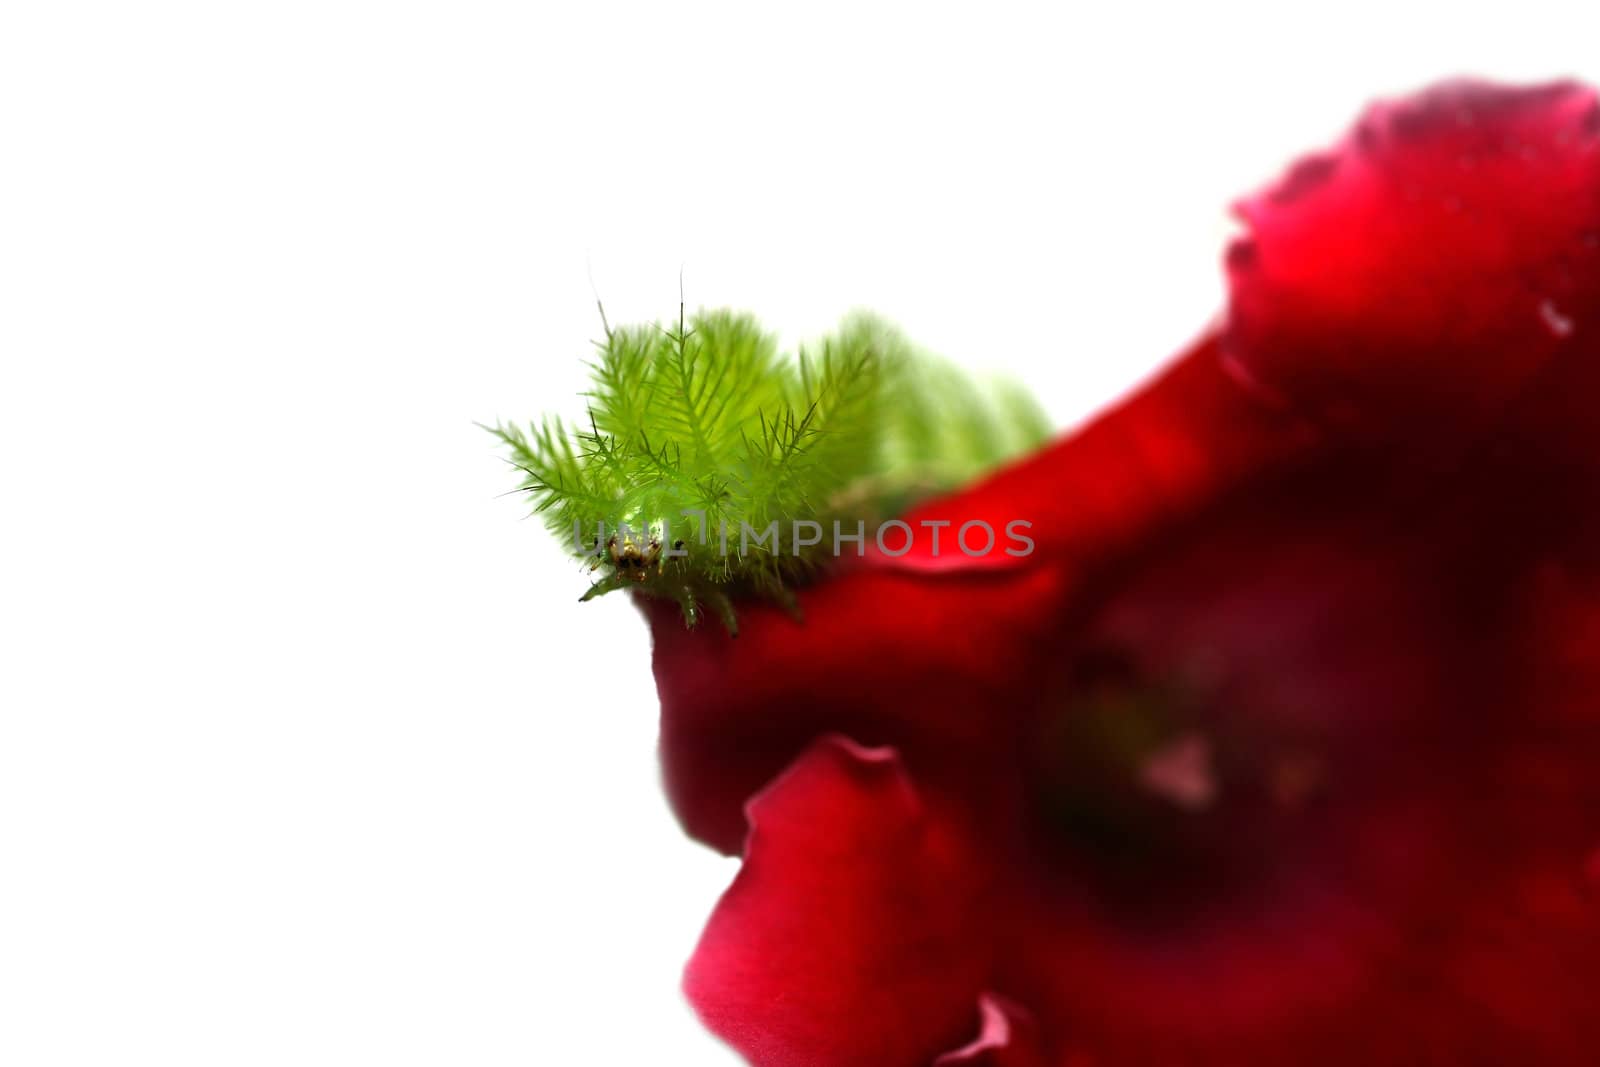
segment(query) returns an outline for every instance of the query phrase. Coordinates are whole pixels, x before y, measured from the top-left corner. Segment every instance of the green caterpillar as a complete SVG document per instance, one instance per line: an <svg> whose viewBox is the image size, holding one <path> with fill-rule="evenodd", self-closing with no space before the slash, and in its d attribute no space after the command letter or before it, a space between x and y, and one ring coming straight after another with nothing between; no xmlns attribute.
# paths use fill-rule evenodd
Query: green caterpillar
<svg viewBox="0 0 1600 1067"><path fill-rule="evenodd" d="M751 314L702 310L686 320L681 306L676 324L608 329L594 362L585 425L573 426L553 417L527 429L504 424L489 428L508 450L537 513L591 570L604 570L582 599L625 588L676 600L691 627L709 605L735 633L734 597L755 594L793 605L792 589L825 565L832 552L783 534L798 523L871 532L920 497L964 483L997 463L1037 445L1050 433L1047 419L1025 392L1003 383L982 389L948 364L915 350L899 332L867 313L849 316L835 332L789 359Z"/></svg>

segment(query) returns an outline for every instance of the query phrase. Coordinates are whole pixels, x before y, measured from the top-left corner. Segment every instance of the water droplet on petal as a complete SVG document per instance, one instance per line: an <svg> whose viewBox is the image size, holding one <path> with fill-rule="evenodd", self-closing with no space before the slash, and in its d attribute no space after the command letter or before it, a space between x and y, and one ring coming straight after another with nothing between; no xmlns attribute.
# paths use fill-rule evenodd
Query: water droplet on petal
<svg viewBox="0 0 1600 1067"><path fill-rule="evenodd" d="M1199 733L1187 733L1150 755L1140 769L1139 782L1146 789L1169 800L1186 811L1200 811L1210 806L1216 800L1217 782L1212 764L1210 742Z"/></svg>
<svg viewBox="0 0 1600 1067"><path fill-rule="evenodd" d="M1562 313L1553 301L1547 299L1540 302L1538 310L1539 316L1546 329L1555 337L1564 338L1571 335L1575 328L1575 321L1570 317Z"/></svg>

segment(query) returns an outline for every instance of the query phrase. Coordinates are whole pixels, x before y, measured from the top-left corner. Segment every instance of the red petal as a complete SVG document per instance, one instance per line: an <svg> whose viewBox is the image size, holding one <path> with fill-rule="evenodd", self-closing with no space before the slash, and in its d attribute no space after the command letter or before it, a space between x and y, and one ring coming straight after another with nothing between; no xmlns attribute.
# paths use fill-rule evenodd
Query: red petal
<svg viewBox="0 0 1600 1067"><path fill-rule="evenodd" d="M644 605L654 633L654 668L661 705L661 751L666 791L689 834L727 853L738 852L744 838L743 804L822 733L843 732L868 744L896 744L921 777L969 773L1007 734L1002 720L1017 708L1011 695L1018 677L1026 677L1064 597L1060 571L1038 566L1009 574L953 576L937 581L860 569L800 591L803 622L766 603L740 605L740 635L735 639L713 623L686 630L674 606L659 602Z"/></svg>
<svg viewBox="0 0 1600 1067"><path fill-rule="evenodd" d="M919 506L904 518L916 528L925 522L948 521L938 558L932 555L932 537L920 536L911 552L899 558L875 555L878 564L924 572L1014 566L1026 561L1006 555L1005 525L1015 520L1029 521L1036 554L1084 567L1111 553L1128 550L1164 526L1178 522L1219 496L1305 458L1319 440L1311 425L1274 405L1227 370L1216 335L1207 335L1145 386L1079 431L962 492ZM990 522L1000 537L1000 550L971 559L950 544L961 524L974 520ZM982 544L981 531L972 532L973 544Z"/></svg>
<svg viewBox="0 0 1600 1067"><path fill-rule="evenodd" d="M985 939L975 935L979 896L965 836L926 805L892 750L867 750L838 737L821 740L749 806L751 833L743 867L709 921L685 975L685 991L706 1024L760 1067L923 1067L971 1030L970 1011L989 965Z"/></svg>
<svg viewBox="0 0 1600 1067"><path fill-rule="evenodd" d="M1600 114L1592 91L1566 83L1523 90L1460 82L1372 109L1336 149L1301 162L1277 185L1237 206L1250 234L1229 251L1232 292L1226 347L1245 373L1309 413L1389 439L1396 433L1450 439L1486 425L1552 357L1600 329Z"/></svg>

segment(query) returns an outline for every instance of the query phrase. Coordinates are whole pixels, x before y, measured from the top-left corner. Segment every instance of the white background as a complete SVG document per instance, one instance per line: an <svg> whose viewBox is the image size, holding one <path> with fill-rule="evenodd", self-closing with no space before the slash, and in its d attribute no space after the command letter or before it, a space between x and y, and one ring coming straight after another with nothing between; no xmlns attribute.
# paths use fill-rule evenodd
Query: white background
<svg viewBox="0 0 1600 1067"><path fill-rule="evenodd" d="M656 4L644 9L464 3L9 4L0 13L0 639L0 1064L732 1064L736 1059L702 1032L677 992L677 973L733 865L682 838L658 794L647 633L623 598L577 606L583 579L504 491L512 480L475 421L580 411L581 358L600 331L589 274L615 322L674 315L680 268L690 303L750 307L790 338L815 335L856 304L884 311L925 344L973 366L1011 369L1066 426L1135 381L1202 327L1219 306L1226 203L1340 130L1364 100L1459 71L1523 78L1600 72L1591 4L1187 5L1183 14L1104 3L1052 9Z"/></svg>

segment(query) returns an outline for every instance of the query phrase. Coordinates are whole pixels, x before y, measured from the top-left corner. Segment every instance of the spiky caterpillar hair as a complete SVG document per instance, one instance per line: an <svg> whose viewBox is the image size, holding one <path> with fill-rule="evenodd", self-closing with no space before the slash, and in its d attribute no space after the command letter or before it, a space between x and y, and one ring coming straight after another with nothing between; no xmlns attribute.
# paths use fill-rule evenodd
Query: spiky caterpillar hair
<svg viewBox="0 0 1600 1067"><path fill-rule="evenodd" d="M681 307L676 324L609 329L594 362L585 423L573 426L553 417L527 429L503 424L491 428L525 476L521 485L556 536L603 574L582 599L624 588L676 600L690 626L709 605L735 630L732 596L754 594L793 604L790 590L833 557L831 538L814 548L789 550L788 532L798 520L872 533L918 497L955 486L1043 440L1050 427L1027 394L1006 384L983 389L949 365L914 349L900 333L871 315L853 314L832 334L788 359L752 315L725 310L701 311L686 321ZM780 533L775 543L749 543L742 530L764 532L775 522Z"/></svg>

